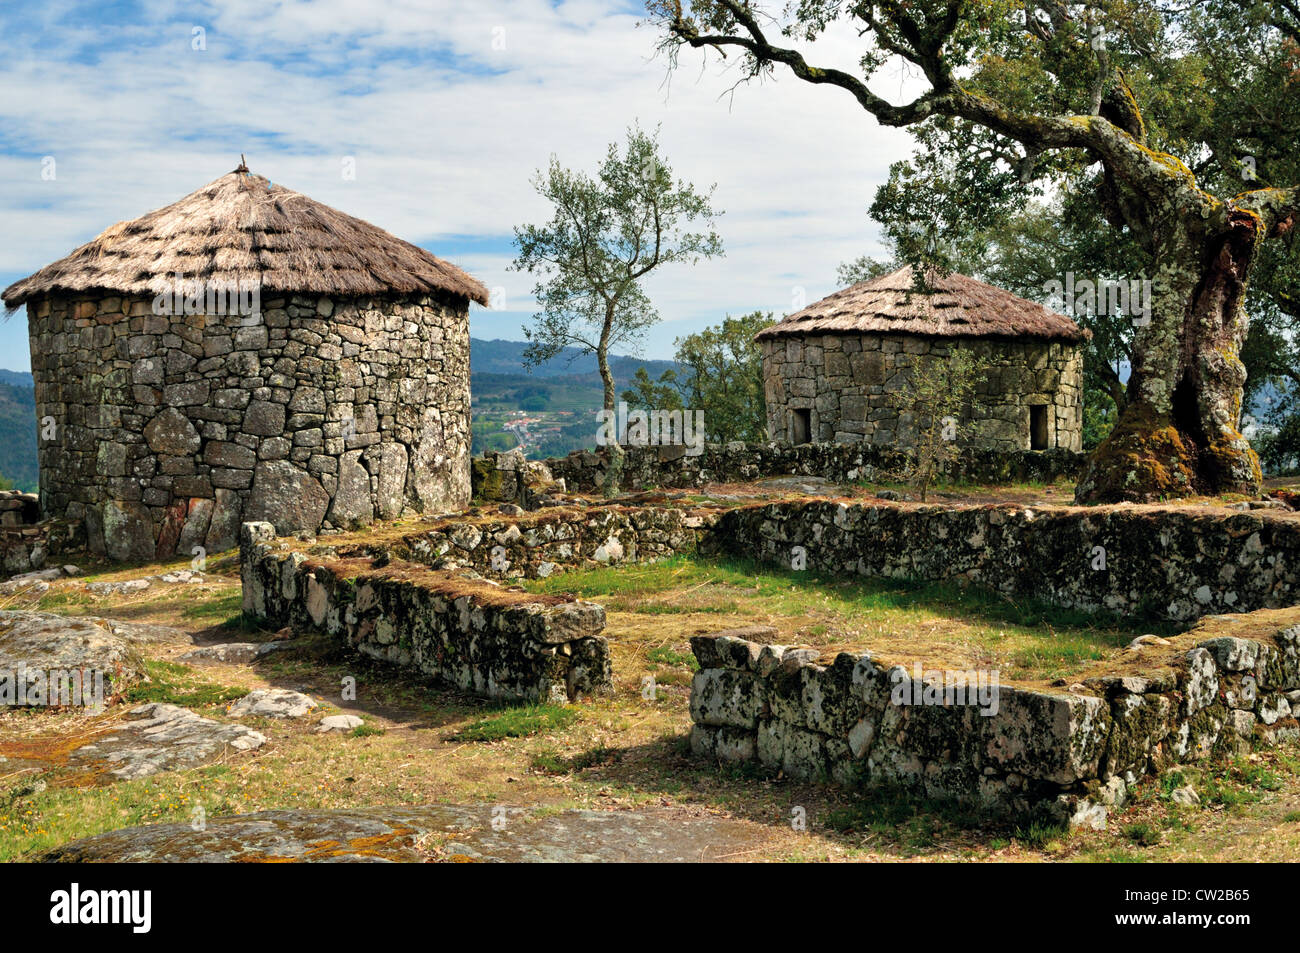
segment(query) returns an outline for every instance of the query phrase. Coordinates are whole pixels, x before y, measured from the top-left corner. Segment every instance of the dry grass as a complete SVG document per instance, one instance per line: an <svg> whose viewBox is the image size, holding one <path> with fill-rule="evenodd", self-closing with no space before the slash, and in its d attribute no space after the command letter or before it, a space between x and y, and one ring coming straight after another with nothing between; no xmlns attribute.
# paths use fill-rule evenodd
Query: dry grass
<svg viewBox="0 0 1300 953"><path fill-rule="evenodd" d="M915 607L861 608L861 594L834 588L765 592L728 578L701 585L708 566L659 566L640 579L632 566L608 627L617 679L613 695L576 704L570 717L526 724L527 712L503 710L474 697L430 686L399 671L349 655L323 636L302 635L295 648L248 665L195 666L193 678L221 686L305 689L324 703L319 715L347 709L384 733L357 737L312 732L314 717L298 722L249 720L271 740L255 754L232 754L209 766L123 783L78 773L63 763L73 741L112 726L119 712L96 719L59 712L13 712L0 717L0 792L0 860L28 856L76 837L140 823L188 822L196 805L212 817L272 808L443 803L609 808L655 805L690 814L726 815L771 832L744 860L1086 861L1179 860L1295 860L1300 836L1300 762L1288 751L1263 751L1235 765L1203 768L1180 779L1202 791L1202 808L1179 808L1168 800L1168 784L1146 781L1137 802L1103 833L1018 830L950 809L877 792L848 792L795 782L754 769L718 768L688 755L688 690L694 664L685 642L692 630L767 620L798 641L830 645L838 636L829 625L879 626L905 650L906 631L875 620L875 614L913 625L942 611L905 589L881 599L914 599ZM185 598L105 600L79 610L169 624L198 633L215 633L239 585L234 577L219 571L208 584L185 589ZM466 741L466 730L489 723L537 730L496 732L498 740ZM339 696L344 675L357 679L358 700L345 703ZM144 647L153 659L172 660L180 648L161 644ZM976 629L1008 625L969 615L961 624ZM790 823L794 808L803 808L808 830L795 830ZM664 611L674 600L690 603L690 612ZM216 704L201 710L206 717L225 718ZM950 645L966 644L947 631Z"/></svg>
<svg viewBox="0 0 1300 953"><path fill-rule="evenodd" d="M1042 687L1057 679L1079 680L1096 663L1121 655L1121 649L1141 633L1174 634L1170 627L1063 609L1027 600L1015 601L976 587L873 579L845 580L727 560L710 561L681 558L653 564L571 573L524 584L533 591L570 590L607 607L607 633L615 649L615 671L620 671L618 652L629 650L643 654L660 646L686 652L690 636L732 627L760 624L776 627L778 643L822 649L827 660L837 652L870 652L881 661L941 670L998 670L1002 682Z"/></svg>

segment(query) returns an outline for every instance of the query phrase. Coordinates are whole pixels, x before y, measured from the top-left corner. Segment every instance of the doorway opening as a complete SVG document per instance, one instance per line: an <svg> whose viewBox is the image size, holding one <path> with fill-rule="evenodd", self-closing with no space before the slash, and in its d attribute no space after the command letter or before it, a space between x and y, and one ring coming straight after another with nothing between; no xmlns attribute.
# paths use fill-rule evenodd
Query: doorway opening
<svg viewBox="0 0 1300 953"><path fill-rule="evenodd" d="M792 409L790 439L793 444L805 444L811 442L811 409Z"/></svg>
<svg viewBox="0 0 1300 953"><path fill-rule="evenodd" d="M1030 450L1046 450L1049 445L1048 422L1048 405L1030 405Z"/></svg>

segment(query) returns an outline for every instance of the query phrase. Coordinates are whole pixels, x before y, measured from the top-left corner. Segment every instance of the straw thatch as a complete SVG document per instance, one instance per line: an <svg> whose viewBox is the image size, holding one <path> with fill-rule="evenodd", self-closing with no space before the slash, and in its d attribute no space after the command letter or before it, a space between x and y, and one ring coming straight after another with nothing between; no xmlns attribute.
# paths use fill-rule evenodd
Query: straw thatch
<svg viewBox="0 0 1300 953"><path fill-rule="evenodd" d="M2 297L10 311L32 298L54 292L106 292L137 295L155 295L173 292L177 281L260 282L261 292L310 293L341 297L404 293L450 292L487 305L487 288L461 269L381 229L251 173L242 165L177 202L131 221L117 223L64 258L7 287Z"/></svg>
<svg viewBox="0 0 1300 953"><path fill-rule="evenodd" d="M915 290L912 267L906 266L888 274L853 285L792 314L756 335L759 340L798 335L875 333L884 334L907 334L931 337L975 337L1034 338L1073 341L1086 340L1091 334L1067 317L1003 290L957 273L944 275L928 272L926 292Z"/></svg>

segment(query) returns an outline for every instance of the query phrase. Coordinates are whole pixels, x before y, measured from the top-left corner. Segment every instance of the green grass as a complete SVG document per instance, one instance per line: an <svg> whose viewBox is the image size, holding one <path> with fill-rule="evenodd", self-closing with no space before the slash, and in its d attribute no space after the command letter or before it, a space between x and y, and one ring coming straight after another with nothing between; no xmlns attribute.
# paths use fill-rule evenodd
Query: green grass
<svg viewBox="0 0 1300 953"><path fill-rule="evenodd" d="M1127 618L1060 607L1034 599L1011 600L1003 595L980 587L910 580L836 577L810 572L795 572L745 560L680 556L653 563L572 572L546 579L522 580L525 589L539 593L571 592L584 597L611 596L635 607L637 598L677 589L716 585L745 589L747 596L776 600L793 612L820 605L824 594L861 611L931 607L953 610L985 621L1019 625L1051 625L1057 628L1107 629L1175 634L1179 627L1152 621L1133 626Z"/></svg>
<svg viewBox="0 0 1300 953"><path fill-rule="evenodd" d="M215 598L185 606L182 610L182 618L198 622L214 624L218 628L233 633L253 633L265 631L255 620L247 616L243 611L241 590L222 593Z"/></svg>
<svg viewBox="0 0 1300 953"><path fill-rule="evenodd" d="M976 812L946 801L934 801L892 788L882 788L863 792L851 803L830 809L821 820L826 829L840 833L871 833L896 837L901 833L903 841L912 848L919 849L932 846L946 829L962 829L978 827L987 823L987 819L981 819Z"/></svg>
<svg viewBox="0 0 1300 953"><path fill-rule="evenodd" d="M513 737L522 737L568 727L578 716L578 710L550 704L520 706L505 709L471 723L452 736L452 740L467 742L491 742Z"/></svg>
<svg viewBox="0 0 1300 953"><path fill-rule="evenodd" d="M1041 849L1053 842L1057 842L1068 838L1070 832L1068 826L1035 822L1026 827L1020 827L1015 830L1015 837L1020 843L1031 848Z"/></svg>
<svg viewBox="0 0 1300 953"><path fill-rule="evenodd" d="M90 606L96 603L96 598L83 591L77 590L63 590L46 593L37 601L36 608L40 611L48 611L54 609L69 609Z"/></svg>
<svg viewBox="0 0 1300 953"><path fill-rule="evenodd" d="M0 795L0 863L22 859L77 838L126 827L163 822L191 823L195 807L202 806L208 818L236 813L239 809L229 788L233 772L227 766L211 765L188 771L163 772L147 779L121 782L101 787L51 786L37 793L21 786Z"/></svg>
<svg viewBox="0 0 1300 953"><path fill-rule="evenodd" d="M1151 847L1158 846L1161 841L1161 833L1159 828L1146 822L1134 822L1123 827L1121 833L1127 839L1142 847Z"/></svg>
<svg viewBox="0 0 1300 953"><path fill-rule="evenodd" d="M1268 792L1277 791L1283 787L1283 780L1266 765L1252 763L1245 759L1237 759L1205 779L1204 788L1200 793L1204 803L1221 805L1230 808L1239 808L1262 801Z"/></svg>
<svg viewBox="0 0 1300 953"><path fill-rule="evenodd" d="M385 729L377 726L366 724L355 726L349 733L349 737L358 738L385 734Z"/></svg>
<svg viewBox="0 0 1300 953"><path fill-rule="evenodd" d="M668 646L657 646L647 651L647 660L653 663L666 666L678 666L687 668L692 671L698 671L700 667L692 652L680 652Z"/></svg>
<svg viewBox="0 0 1300 953"><path fill-rule="evenodd" d="M1084 861L1104 864L1127 863L1144 863L1144 857L1129 850L1117 848L1092 853L1079 858Z"/></svg>
<svg viewBox="0 0 1300 953"><path fill-rule="evenodd" d="M200 620L226 619L236 614L242 615L242 594L240 590L221 593L215 598L185 606L182 610L182 616L187 619Z"/></svg>
<svg viewBox="0 0 1300 953"><path fill-rule="evenodd" d="M533 770L552 775L564 775L582 771L589 768L620 764L625 753L620 749L598 746L568 757L563 756L551 749L543 749L532 756L530 764Z"/></svg>
<svg viewBox="0 0 1300 953"><path fill-rule="evenodd" d="M160 660L146 660L144 664L145 673L148 679L130 687L125 693L125 701L135 704L155 702L172 704L184 707L201 707L222 704L242 697L248 693L244 689L217 685L202 680L194 670L182 664Z"/></svg>
<svg viewBox="0 0 1300 953"><path fill-rule="evenodd" d="M812 572L796 572L745 560L681 556L655 563L598 568L521 582L530 591L540 593L570 592L602 603L609 611L648 614L719 612L808 620L800 634L830 647L855 642L888 652L888 639L924 627L943 642L974 647L975 654L991 664L996 657L1005 678L1066 678L1144 633L1171 635L1180 630L1176 625L1060 607L1036 599L1014 599L982 587L943 582L833 576Z"/></svg>

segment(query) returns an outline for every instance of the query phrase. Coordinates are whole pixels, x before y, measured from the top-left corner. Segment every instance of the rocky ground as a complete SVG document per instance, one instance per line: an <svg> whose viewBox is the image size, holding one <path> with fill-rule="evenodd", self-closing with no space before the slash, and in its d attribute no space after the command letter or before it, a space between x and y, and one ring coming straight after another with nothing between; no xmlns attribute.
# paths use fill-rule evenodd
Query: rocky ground
<svg viewBox="0 0 1300 953"><path fill-rule="evenodd" d="M694 583L638 606L630 596L611 616L607 632L615 653L615 693L569 706L498 707L352 657L313 632L259 631L242 622L235 558L226 555L199 572L182 563L113 569L86 564L0 589L0 670L40 645L53 667L104 666L113 673L103 709L20 707L0 715L0 854L3 859L108 860L899 860L1283 860L1300 858L1300 751L1259 750L1237 761L1150 781L1105 831L1062 831L993 826L945 807L874 794L854 794L747 770L721 769L693 758L688 750L689 635L734 624L731 608L702 602Z"/></svg>

